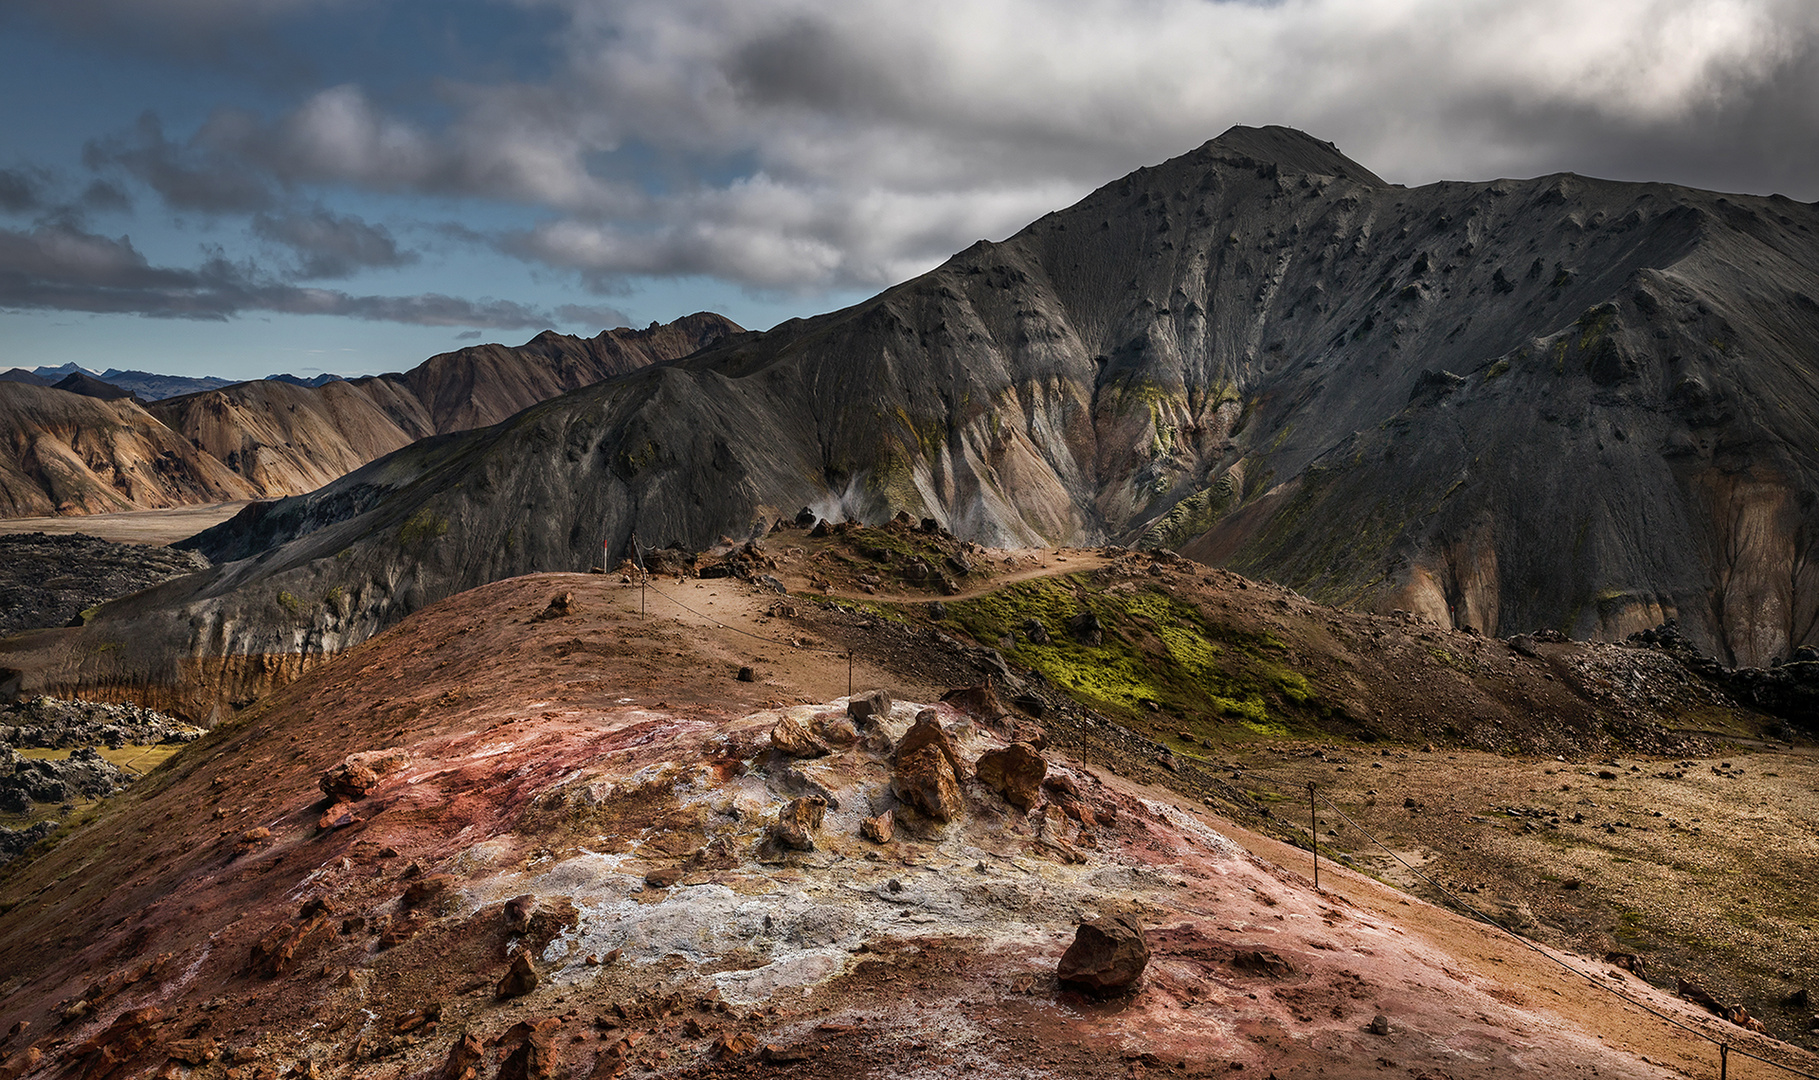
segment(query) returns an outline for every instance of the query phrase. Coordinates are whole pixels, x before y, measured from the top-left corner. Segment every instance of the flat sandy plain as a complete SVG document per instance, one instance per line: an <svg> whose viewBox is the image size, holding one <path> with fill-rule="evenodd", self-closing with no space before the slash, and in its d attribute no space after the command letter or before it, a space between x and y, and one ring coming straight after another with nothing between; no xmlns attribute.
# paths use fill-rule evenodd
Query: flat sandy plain
<svg viewBox="0 0 1819 1080"><path fill-rule="evenodd" d="M138 511L104 514L0 519L0 534L21 534L39 532L55 534L83 534L114 542L164 546L213 526L232 517L248 504L245 500L161 510Z"/></svg>

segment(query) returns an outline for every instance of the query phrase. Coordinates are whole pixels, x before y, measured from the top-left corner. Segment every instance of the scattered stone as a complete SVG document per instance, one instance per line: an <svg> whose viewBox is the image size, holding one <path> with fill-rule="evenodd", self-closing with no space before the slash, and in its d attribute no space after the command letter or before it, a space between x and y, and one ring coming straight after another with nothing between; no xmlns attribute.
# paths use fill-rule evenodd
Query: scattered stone
<svg viewBox="0 0 1819 1080"><path fill-rule="evenodd" d="M932 601L927 604L926 608L929 618L934 621L942 621L948 617L948 609L946 604L940 601Z"/></svg>
<svg viewBox="0 0 1819 1080"><path fill-rule="evenodd" d="M436 1080L477 1080L484 1064L485 1052L483 1043L478 1036L464 1031L451 1044L442 1066L436 1076Z"/></svg>
<svg viewBox="0 0 1819 1080"><path fill-rule="evenodd" d="M737 681L750 683L755 681L755 670L750 666L741 666L738 670L736 677Z"/></svg>
<svg viewBox="0 0 1819 1080"><path fill-rule="evenodd" d="M1506 643L1511 650L1526 657L1535 658L1539 656L1538 642L1534 636L1525 634L1518 634L1507 639Z"/></svg>
<svg viewBox="0 0 1819 1080"><path fill-rule="evenodd" d="M1046 627L1039 620L1032 617L1026 620L1020 625L1020 629L1027 641L1034 645L1044 645L1049 643L1050 636Z"/></svg>
<svg viewBox="0 0 1819 1080"><path fill-rule="evenodd" d="M792 717L785 716L775 725L770 734L770 743L775 750L788 756L800 758L813 758L825 756L830 753L830 748L814 737L802 723Z"/></svg>
<svg viewBox="0 0 1819 1080"><path fill-rule="evenodd" d="M440 899L452 889L457 882L457 878L453 874L439 873L415 878L406 888L401 899L402 906L407 910L413 910L425 907Z"/></svg>
<svg viewBox="0 0 1819 1080"><path fill-rule="evenodd" d="M888 692L882 689L873 689L850 700L847 706L847 712L861 730L888 719L891 710L892 700Z"/></svg>
<svg viewBox="0 0 1819 1080"><path fill-rule="evenodd" d="M862 820L860 828L861 836L875 843L887 844L892 841L894 834L894 820L891 812L887 811L878 815Z"/></svg>
<svg viewBox="0 0 1819 1080"><path fill-rule="evenodd" d="M1810 1003L1809 991L1803 987L1797 989L1785 996L1782 1000L1783 1006L1792 1009L1806 1009Z"/></svg>
<svg viewBox="0 0 1819 1080"><path fill-rule="evenodd" d="M270 829L265 827L256 827L244 832L239 839L242 844L256 844L271 837Z"/></svg>
<svg viewBox="0 0 1819 1080"><path fill-rule="evenodd" d="M533 894L524 894L507 901L503 908L503 918L507 931L512 934L521 934L530 928L532 918L537 910L537 900Z"/></svg>
<svg viewBox="0 0 1819 1080"><path fill-rule="evenodd" d="M782 808L773 834L779 844L787 848L804 851L814 850L813 833L821 827L828 801L818 796L807 796L793 799Z"/></svg>
<svg viewBox="0 0 1819 1080"><path fill-rule="evenodd" d="M496 987L496 996L501 999L510 999L528 994L538 986L540 980L527 952L519 951L515 955L511 965Z"/></svg>
<svg viewBox="0 0 1819 1080"><path fill-rule="evenodd" d="M1391 1032L1391 1024L1386 1015L1379 1013L1373 1017L1368 1027L1370 1033L1381 1036L1388 1036Z"/></svg>
<svg viewBox="0 0 1819 1080"><path fill-rule="evenodd" d="M572 592L564 592L553 597L538 618L544 620L566 617L574 612Z"/></svg>
<svg viewBox="0 0 1819 1080"><path fill-rule="evenodd" d="M1143 929L1133 918L1121 916L1082 922L1077 928L1076 937L1061 959L1057 972L1060 983L1100 996L1106 996L1125 992L1135 987L1148 963L1150 952Z"/></svg>
<svg viewBox="0 0 1819 1080"><path fill-rule="evenodd" d="M756 1035L746 1032L724 1033L715 1040L711 1048L711 1055L718 1060L726 1060L747 1055L757 1048L759 1040Z"/></svg>
<svg viewBox="0 0 1819 1080"><path fill-rule="evenodd" d="M1232 967L1237 970L1245 971L1273 978L1286 978L1295 974L1295 969L1289 962L1277 953L1267 950L1239 950L1233 956Z"/></svg>
<svg viewBox="0 0 1819 1080"><path fill-rule="evenodd" d="M986 752L979 757L974 766L975 775L1014 806L1027 811L1035 806L1041 784L1047 773L1047 762L1032 748L1022 743L1013 743L1003 749Z"/></svg>
<svg viewBox="0 0 1819 1080"><path fill-rule="evenodd" d="M645 885L652 888L670 888L679 882L684 874L681 867L671 865L657 868L652 870L645 875L644 880Z"/></svg>
<svg viewBox="0 0 1819 1080"><path fill-rule="evenodd" d="M379 775L372 767L349 759L328 770L319 781L319 787L332 801L351 802L363 799L379 782Z"/></svg>
<svg viewBox="0 0 1819 1080"><path fill-rule="evenodd" d="M357 814L351 804L343 801L336 801L318 818L317 829L321 832L328 832L362 823L364 819Z"/></svg>

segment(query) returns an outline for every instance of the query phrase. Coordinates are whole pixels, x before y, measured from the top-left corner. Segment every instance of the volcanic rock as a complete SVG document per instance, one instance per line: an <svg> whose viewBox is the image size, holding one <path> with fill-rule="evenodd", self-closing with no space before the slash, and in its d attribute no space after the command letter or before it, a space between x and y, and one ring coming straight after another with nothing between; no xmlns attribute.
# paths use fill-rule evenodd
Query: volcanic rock
<svg viewBox="0 0 1819 1080"><path fill-rule="evenodd" d="M1077 927L1075 939L1061 958L1057 971L1061 983L1102 997L1127 992L1135 987L1149 962L1150 950L1144 929L1133 917L1113 916L1083 922Z"/></svg>
<svg viewBox="0 0 1819 1080"><path fill-rule="evenodd" d="M523 996L534 990L539 984L540 980L529 956L525 951L517 951L508 970L498 983L495 991L497 998L506 999Z"/></svg>
<svg viewBox="0 0 1819 1080"><path fill-rule="evenodd" d="M380 779L376 771L367 765L350 761L344 761L327 771L320 780L318 786L332 800L348 802L364 799Z"/></svg>
<svg viewBox="0 0 1819 1080"><path fill-rule="evenodd" d="M875 689L848 700L847 713L862 731L870 725L890 718L892 699L888 692L882 689Z"/></svg>
<svg viewBox="0 0 1819 1080"><path fill-rule="evenodd" d="M974 772L978 779L1004 797L1007 802L1024 810L1032 809L1038 798L1040 785L1047 773L1047 764L1040 754L1024 743L1013 743L1007 747L982 753L974 764Z"/></svg>
<svg viewBox="0 0 1819 1080"><path fill-rule="evenodd" d="M824 756L831 752L829 747L814 737L800 721L786 716L773 727L769 739L772 747L780 753L796 758L814 758Z"/></svg>
<svg viewBox="0 0 1819 1080"><path fill-rule="evenodd" d="M861 837L881 845L890 843L894 835L894 820L891 811L885 812L862 820L860 828Z"/></svg>
<svg viewBox="0 0 1819 1080"><path fill-rule="evenodd" d="M795 850L806 851L814 850L813 833L821 827L828 803L826 799L816 796L808 796L793 799L782 807L773 835L781 846Z"/></svg>

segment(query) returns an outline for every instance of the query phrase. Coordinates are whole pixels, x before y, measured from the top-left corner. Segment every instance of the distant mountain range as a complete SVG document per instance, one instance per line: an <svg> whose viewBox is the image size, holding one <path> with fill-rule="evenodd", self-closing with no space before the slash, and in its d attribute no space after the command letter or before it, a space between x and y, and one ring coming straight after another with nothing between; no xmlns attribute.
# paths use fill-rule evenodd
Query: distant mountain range
<svg viewBox="0 0 1819 1080"><path fill-rule="evenodd" d="M73 375L116 387L147 402L232 385L234 381L215 377L185 377L111 368L98 372L71 363L55 366L42 366L32 369L16 368L0 373L0 381L13 381L45 386L59 385ZM271 376L295 382L295 376Z"/></svg>
<svg viewBox="0 0 1819 1080"><path fill-rule="evenodd" d="M54 386L41 386L42 376L0 382L0 516L107 512L287 495L309 491L363 464L420 438L490 424L545 398L656 361L682 356L741 328L720 316L704 313L643 330L617 329L586 339L546 332L521 346L481 345L434 357L408 372L348 380L284 378L219 384L212 389L144 402L121 381L105 381L82 370L66 372Z"/></svg>

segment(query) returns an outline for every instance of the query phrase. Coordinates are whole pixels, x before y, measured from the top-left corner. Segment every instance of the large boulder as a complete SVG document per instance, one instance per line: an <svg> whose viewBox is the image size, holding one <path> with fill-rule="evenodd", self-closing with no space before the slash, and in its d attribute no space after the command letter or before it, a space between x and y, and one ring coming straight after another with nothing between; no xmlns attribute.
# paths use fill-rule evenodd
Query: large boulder
<svg viewBox="0 0 1819 1080"><path fill-rule="evenodd" d="M926 745L908 754L898 756L893 767L892 790L902 802L936 821L947 822L959 817L965 808L957 776L951 763L935 745Z"/></svg>
<svg viewBox="0 0 1819 1080"><path fill-rule="evenodd" d="M800 758L811 758L825 756L830 752L830 748L818 739L798 720L786 716L773 727L770 736L771 746L784 755Z"/></svg>
<svg viewBox="0 0 1819 1080"><path fill-rule="evenodd" d="M1039 796L1040 786L1047 773L1046 760L1031 747L1023 743L1013 743L1005 748L984 753L975 762L974 771L979 780L997 792L1011 804L1025 810L1033 808Z"/></svg>
<svg viewBox="0 0 1819 1080"><path fill-rule="evenodd" d="M966 775L961 759L951 737L941 725L935 710L927 708L918 713L915 722L900 741L893 754L893 765L926 747L935 747L947 761L957 780Z"/></svg>
<svg viewBox="0 0 1819 1080"><path fill-rule="evenodd" d="M1134 919L1126 916L1114 916L1081 923L1077 928L1076 937L1061 959L1057 973L1061 984L1099 996L1108 996L1127 992L1135 987L1148 963L1150 952L1143 929Z"/></svg>

